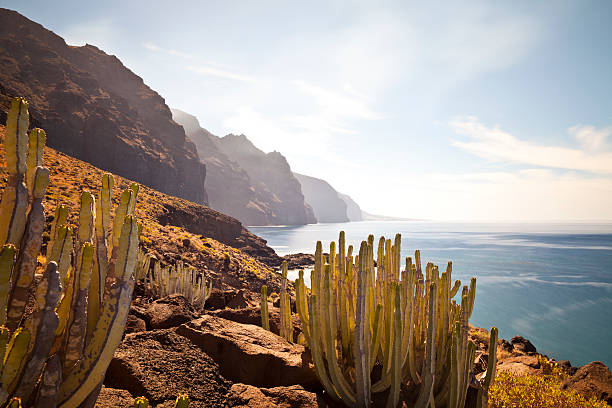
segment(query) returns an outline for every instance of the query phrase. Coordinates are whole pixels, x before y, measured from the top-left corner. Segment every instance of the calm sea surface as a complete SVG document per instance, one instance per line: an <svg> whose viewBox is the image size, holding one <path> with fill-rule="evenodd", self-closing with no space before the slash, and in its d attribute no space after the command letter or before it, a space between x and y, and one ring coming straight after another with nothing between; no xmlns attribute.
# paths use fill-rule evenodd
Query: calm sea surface
<svg viewBox="0 0 612 408"><path fill-rule="evenodd" d="M529 339L539 351L558 360L569 359L573 365L581 365L594 360L603 361L607 366L612 366L612 224L506 224L379 221L365 221L352 223L278 227L248 227L252 232L264 238L279 255L300 252L314 253L316 241L321 240L325 248L332 240L337 241L339 231L344 230L349 243L358 249L360 242L372 234L393 239L395 233L402 233L402 257L412 255L415 249L420 249L423 264L430 261L444 269L449 260L453 262L453 277L465 284L473 276L477 278L477 289L475 310L470 321L475 326L485 327L498 326L501 337L509 339L518 333ZM304 275L309 279L309 271Z"/></svg>

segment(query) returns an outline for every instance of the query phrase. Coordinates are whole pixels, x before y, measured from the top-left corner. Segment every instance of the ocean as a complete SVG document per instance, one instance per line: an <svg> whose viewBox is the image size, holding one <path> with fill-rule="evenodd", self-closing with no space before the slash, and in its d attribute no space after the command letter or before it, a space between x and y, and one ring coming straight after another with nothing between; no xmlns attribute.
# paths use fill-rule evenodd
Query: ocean
<svg viewBox="0 0 612 408"><path fill-rule="evenodd" d="M251 231L267 240L269 245L280 255L299 252L314 253L316 241L321 240L325 249L332 240L337 242L338 234L343 229L348 242L358 249L360 242L373 233L377 242L379 236L393 239L396 233L402 234L402 257L413 255L415 249L420 249L422 262L433 262L444 270L448 261L453 261L453 279L460 279L464 285L472 276L477 278L475 309L469 322L475 326L489 328L497 325L501 338L509 339L518 334L530 340L539 352L559 360L569 360L575 367L598 359L608 366L612 365L612 224L562 223L457 223L394 221L364 221L360 222L298 226L248 227ZM304 275L309 280L309 269Z"/></svg>

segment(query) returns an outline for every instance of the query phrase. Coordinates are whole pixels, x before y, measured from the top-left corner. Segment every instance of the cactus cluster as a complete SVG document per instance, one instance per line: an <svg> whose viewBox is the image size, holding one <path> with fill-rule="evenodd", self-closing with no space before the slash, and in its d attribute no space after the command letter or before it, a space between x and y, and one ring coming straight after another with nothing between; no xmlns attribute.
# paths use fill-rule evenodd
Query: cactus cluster
<svg viewBox="0 0 612 408"><path fill-rule="evenodd" d="M123 192L112 223L111 216L113 178L109 174L104 176L99 198L86 191L82 192L77 232L73 239L73 229L67 224L68 210L64 205L56 209L45 258L40 254L45 220L42 202L49 182L49 170L41 166L46 133L38 128L28 133L29 118L27 101L16 97L11 104L6 126L5 148L8 179L0 205L0 302L4 306L0 311L0 406L61 407L93 406L112 356L121 339L128 313L134 282L132 277L136 262L138 245L138 225L133 214L139 186L133 185ZM46 264L41 270L37 269L39 262Z"/></svg>
<svg viewBox="0 0 612 408"><path fill-rule="evenodd" d="M468 320L472 313L475 294L475 278L471 280L469 287L451 279L452 267L451 262L441 274L438 267L430 263L422 270L419 250L415 252L415 258L406 258L405 270L401 270L400 259L401 236L397 234L394 241L381 238L376 249L373 236L362 242L358 255L354 255L352 246L346 247L344 232L340 232L337 250L334 241L330 245L329 258L323 255L321 241L316 244L315 267L311 274L311 293L305 286L303 274L296 280L296 308L300 318L306 343L311 351L316 371L321 383L332 398L352 407L371 407L373 394L386 393L386 406L392 408L398 406L401 391L406 405L423 408L433 406L455 408L464 407L469 385L479 387L479 401L486 401L486 390L495 373L495 360L490 357L488 371L484 379L470 382L475 351L475 344L468 340ZM458 302L453 299L458 292L461 298ZM491 338L496 337L497 330L493 328Z"/></svg>
<svg viewBox="0 0 612 408"><path fill-rule="evenodd" d="M138 280L144 280L145 287L148 293L155 297L159 298L167 296L171 294L182 294L193 305L196 310L203 310L207 299L209 298L212 291L212 280L207 284L203 275L191 266L184 266L183 261L178 261L176 265L172 266L162 266L160 262L148 254L140 252L138 256L138 263L136 275ZM153 260L153 268L150 267Z"/></svg>

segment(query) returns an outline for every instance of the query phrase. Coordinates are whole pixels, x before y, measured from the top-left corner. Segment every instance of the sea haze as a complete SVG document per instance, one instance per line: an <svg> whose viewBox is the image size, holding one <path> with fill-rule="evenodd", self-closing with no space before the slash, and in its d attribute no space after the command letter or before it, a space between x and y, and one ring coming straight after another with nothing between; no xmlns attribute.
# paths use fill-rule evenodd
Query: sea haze
<svg viewBox="0 0 612 408"><path fill-rule="evenodd" d="M316 241L321 240L325 249L332 240L337 241L339 231L344 230L349 243L356 247L370 234L374 234L377 241L381 235L393 239L395 233L402 233L402 257L413 255L415 249L420 249L422 262L432 262L444 269L448 261L453 261L453 277L467 283L472 275L478 279L475 310L470 321L475 326L490 328L493 324L500 329L500 337L508 339L518 334L530 340L540 352L558 360L568 359L574 365L580 365L596 360L612 365L612 332L609 328L612 323L612 224L562 223L535 223L531 224L501 223L448 223L426 222L367 221L351 223L272 227L248 227L252 232L262 237L281 255L300 252L314 253ZM307 270L304 277L309 282L309 274Z"/></svg>

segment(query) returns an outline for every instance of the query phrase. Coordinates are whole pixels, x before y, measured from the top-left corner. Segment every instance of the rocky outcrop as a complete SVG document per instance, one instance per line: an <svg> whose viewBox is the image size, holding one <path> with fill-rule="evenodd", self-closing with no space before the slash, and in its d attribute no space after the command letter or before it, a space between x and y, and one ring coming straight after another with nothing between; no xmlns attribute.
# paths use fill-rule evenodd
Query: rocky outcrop
<svg viewBox="0 0 612 408"><path fill-rule="evenodd" d="M347 211L347 204L340 197L337 191L326 181L316 178L296 173L294 175L300 183L306 201L313 209L316 217L319 222L324 223L348 222Z"/></svg>
<svg viewBox="0 0 612 408"><path fill-rule="evenodd" d="M345 194L338 193L339 197L346 203L347 209L347 215L348 219L352 222L359 221L363 221L363 216L362 211L359 205L349 196Z"/></svg>
<svg viewBox="0 0 612 408"><path fill-rule="evenodd" d="M309 363L309 358L303 346L286 342L278 336L258 326L234 322L214 316L207 315L198 319L182 325L176 329L177 334L185 337L198 346L209 356L220 365L220 370L223 377L234 382L244 383L260 387L273 387L299 384L315 386L318 382L313 368Z"/></svg>
<svg viewBox="0 0 612 408"><path fill-rule="evenodd" d="M300 385L285 387L263 388L259 388L249 385L239 383L232 385L228 399L228 405L235 408L253 408L266 407L289 408L303 408L326 407L328 406L322 398L316 394L305 390Z"/></svg>
<svg viewBox="0 0 612 408"><path fill-rule="evenodd" d="M258 201L266 204L271 212L271 217L268 224L283 225L302 225L317 222L312 209L305 201L300 184L294 176L286 159L278 152L265 153L256 147L243 135L235 135L231 134L216 140L217 146L231 161L238 163L241 168L245 170L255 191Z"/></svg>
<svg viewBox="0 0 612 408"><path fill-rule="evenodd" d="M272 153L267 155L255 147L244 137L221 139L201 127L196 117L176 109L172 110L174 120L183 126L188 137L194 142L201 160L207 166L206 189L211 207L237 218L247 225L302 224L316 222L310 208L306 206L299 186L292 177L288 165L282 156Z"/></svg>
<svg viewBox="0 0 612 408"><path fill-rule="evenodd" d="M204 187L205 167L198 159L196 149L181 127L172 120L171 113L163 98L145 84L143 80L123 65L120 60L91 45L79 47L68 46L62 38L38 24L11 10L0 9L0 112L0 123L4 123L10 96L23 96L29 101L32 124L43 128L47 134L47 145L106 170L139 182L162 192L198 203L207 203L207 197Z"/></svg>
<svg viewBox="0 0 612 408"><path fill-rule="evenodd" d="M606 401L608 405L612 406L612 374L609 368L601 362L595 361L581 367L567 380L563 384L562 388L573 390L581 394L587 398L595 397Z"/></svg>

